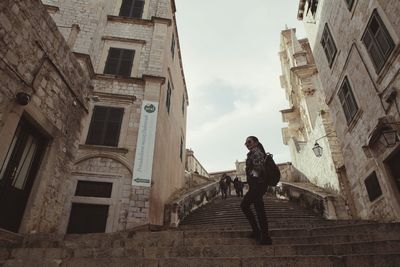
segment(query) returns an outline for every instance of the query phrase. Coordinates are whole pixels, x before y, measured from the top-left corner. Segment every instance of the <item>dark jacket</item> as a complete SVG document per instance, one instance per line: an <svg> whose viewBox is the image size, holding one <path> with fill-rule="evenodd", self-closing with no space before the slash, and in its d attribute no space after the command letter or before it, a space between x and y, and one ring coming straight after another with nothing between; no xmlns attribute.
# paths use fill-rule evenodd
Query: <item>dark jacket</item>
<svg viewBox="0 0 400 267"><path fill-rule="evenodd" d="M243 188L243 182L238 179L238 177L236 177L233 182L235 189L238 189L239 190Z"/></svg>

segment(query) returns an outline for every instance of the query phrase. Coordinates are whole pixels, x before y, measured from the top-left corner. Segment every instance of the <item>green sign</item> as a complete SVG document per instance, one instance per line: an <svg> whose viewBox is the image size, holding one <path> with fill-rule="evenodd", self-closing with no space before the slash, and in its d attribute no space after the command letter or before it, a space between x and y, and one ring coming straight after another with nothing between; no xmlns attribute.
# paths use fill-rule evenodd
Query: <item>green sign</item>
<svg viewBox="0 0 400 267"><path fill-rule="evenodd" d="M144 108L145 111L149 113L153 113L156 109L156 107L152 104L148 104L150 105L145 105Z"/></svg>

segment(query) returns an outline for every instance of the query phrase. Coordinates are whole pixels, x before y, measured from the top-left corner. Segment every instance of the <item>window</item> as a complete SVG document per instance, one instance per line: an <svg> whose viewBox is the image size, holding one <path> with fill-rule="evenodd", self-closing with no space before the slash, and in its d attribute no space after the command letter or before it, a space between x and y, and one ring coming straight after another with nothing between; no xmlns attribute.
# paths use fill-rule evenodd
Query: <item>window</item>
<svg viewBox="0 0 400 267"><path fill-rule="evenodd" d="M382 193L380 185L377 177L375 172L373 172L370 176L366 178L364 182L366 187L369 198L369 199L371 202L375 200L380 196L382 195Z"/></svg>
<svg viewBox="0 0 400 267"><path fill-rule="evenodd" d="M86 144L93 145L113 146L114 147L118 146L119 137L120 131L124 110L123 108L116 108L99 106L95 106L93 112Z"/></svg>
<svg viewBox="0 0 400 267"><path fill-rule="evenodd" d="M183 159L183 140L181 137L180 148L180 158L182 162Z"/></svg>
<svg viewBox="0 0 400 267"><path fill-rule="evenodd" d="M174 58L175 50L175 35L172 36L171 48L172 58Z"/></svg>
<svg viewBox="0 0 400 267"><path fill-rule="evenodd" d="M115 48L110 48L109 51L104 71L104 74L108 74L124 76L130 76L132 68L135 51L134 50Z"/></svg>
<svg viewBox="0 0 400 267"><path fill-rule="evenodd" d="M111 197L112 189L112 183L102 182L82 181L78 181L76 190L75 195L77 196L92 197L109 198Z"/></svg>
<svg viewBox="0 0 400 267"><path fill-rule="evenodd" d="M182 110L182 114L186 113L185 112L185 97L183 94L182 101L182 108L181 106Z"/></svg>
<svg viewBox="0 0 400 267"><path fill-rule="evenodd" d="M400 193L400 163L399 165L400 159L400 151L396 151L394 155L390 157L390 158L386 163L388 166L390 170L390 173L392 177L393 178L399 193Z"/></svg>
<svg viewBox="0 0 400 267"><path fill-rule="evenodd" d="M168 113L170 113L171 97L172 90L171 89L170 82L168 82L167 89L166 104L167 109Z"/></svg>
<svg viewBox="0 0 400 267"><path fill-rule="evenodd" d="M325 24L325 26L324 30L322 34L321 44L323 48L326 55L328 61L329 67L331 67L335 58L337 51L337 50L327 24Z"/></svg>
<svg viewBox="0 0 400 267"><path fill-rule="evenodd" d="M306 14L307 16L310 11L311 11L312 15L315 16L317 10L318 4L318 0L307 0L308 6Z"/></svg>
<svg viewBox="0 0 400 267"><path fill-rule="evenodd" d="M384 25L376 10L375 10L372 15L368 23L364 34L362 40L366 48L373 63L377 73L381 71L385 63L389 57L394 48L394 43L392 39Z"/></svg>
<svg viewBox="0 0 400 267"><path fill-rule="evenodd" d="M347 77L345 77L345 78L338 93L339 98L347 121L349 123L352 121L358 110L358 107L353 94L349 83Z"/></svg>
<svg viewBox="0 0 400 267"><path fill-rule="evenodd" d="M69 221L67 232L69 234L99 233L104 233L106 229L109 205L99 205L89 204L73 203L72 206Z"/></svg>
<svg viewBox="0 0 400 267"><path fill-rule="evenodd" d="M144 5L144 0L123 0L122 3L119 15L120 16L135 18L142 18L142 16Z"/></svg>
<svg viewBox="0 0 400 267"><path fill-rule="evenodd" d="M354 0L345 0L345 1L347 5L349 10L351 10L354 3Z"/></svg>

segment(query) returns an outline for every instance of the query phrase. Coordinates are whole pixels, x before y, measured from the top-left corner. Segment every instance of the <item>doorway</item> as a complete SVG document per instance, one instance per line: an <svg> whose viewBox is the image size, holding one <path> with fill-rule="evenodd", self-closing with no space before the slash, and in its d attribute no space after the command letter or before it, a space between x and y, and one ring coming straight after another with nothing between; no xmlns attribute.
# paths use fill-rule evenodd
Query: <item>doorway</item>
<svg viewBox="0 0 400 267"><path fill-rule="evenodd" d="M18 232L24 213L25 209L35 178L40 167L41 160L46 146L47 141L45 137L34 128L29 122L22 118L19 123L9 148L5 159L1 166L0 173L0 228L15 232Z"/></svg>
<svg viewBox="0 0 400 267"><path fill-rule="evenodd" d="M386 161L386 163L390 170L390 172L397 188L397 192L400 193L400 150L398 150L395 154Z"/></svg>

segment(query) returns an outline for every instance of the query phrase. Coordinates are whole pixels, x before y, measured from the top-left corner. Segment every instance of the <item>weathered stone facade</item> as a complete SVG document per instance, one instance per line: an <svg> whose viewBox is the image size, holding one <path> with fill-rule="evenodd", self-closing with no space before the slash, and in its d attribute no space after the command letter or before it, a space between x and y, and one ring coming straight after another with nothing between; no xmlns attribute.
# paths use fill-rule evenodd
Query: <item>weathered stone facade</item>
<svg viewBox="0 0 400 267"><path fill-rule="evenodd" d="M297 40L295 29L286 29L281 32L280 55L281 64L282 68L281 85L285 92L286 97L289 102L290 108L281 111L284 122L288 122L288 127L282 130L284 144L288 145L291 153L291 159L298 181L310 182L332 193L338 194L347 199L351 208L354 206L351 199L346 192L349 192L348 183L342 177L343 158L340 147L330 115L329 107L324 102L324 94L312 53L307 39ZM324 149L322 154L319 158L314 154L313 149L316 142Z"/></svg>
<svg viewBox="0 0 400 267"><path fill-rule="evenodd" d="M72 166L78 149L79 139L83 129L82 120L88 116L88 103L87 96L91 94L90 80L75 57L47 11L37 0L5 0L0 2L0 162L1 172L0 176L1 202L5 201L4 197L13 195L14 187L21 191L26 190L27 198L24 202L21 219L14 222L13 231L24 233L43 232L54 232L59 231L59 223L62 217L63 206L70 193L69 189L73 183L70 177ZM20 177L7 170L16 162L12 155L17 155L13 140L22 140L20 133L29 134L35 132L46 140L42 146L43 152L40 161L34 161L30 167L23 186L19 187L14 183ZM30 100L26 105L16 100L16 95L23 92L30 96ZM27 153L20 158L18 165L23 167ZM0 215L3 219L13 215L2 210ZM6 181L13 181L13 185L7 188ZM16 202L5 204L12 205L17 209ZM28 125L21 129L23 123ZM37 172L31 171L37 167ZM29 182L33 182L30 189ZM36 151L40 149L39 144Z"/></svg>
<svg viewBox="0 0 400 267"><path fill-rule="evenodd" d="M59 29L78 57L91 69L94 91L80 140L79 150L73 175L73 182L69 189L70 200L66 202L61 229L66 232L72 204L79 203L108 206L108 215L105 232L113 232L145 224L162 225L165 204L172 194L184 185L186 122L188 99L182 66L175 16L175 3L170 0L145 0L140 18L120 16L123 0L50 1L43 0ZM133 185L134 164L138 145L138 137L141 127L145 129L147 125L141 119L144 101L158 104L154 142L154 153L152 151L151 184L141 186ZM88 145L88 138L95 107L123 108L123 114L117 146ZM125 76L105 74L111 48L134 50L134 55L130 74ZM77 184L83 181L113 184L110 198L99 198L75 195ZM172 90L168 96L169 86Z"/></svg>
<svg viewBox="0 0 400 267"><path fill-rule="evenodd" d="M209 175L207 171L202 165L199 161L194 155L194 151L190 149L187 149L186 152L186 165L185 169L190 173L195 173L205 177L209 177Z"/></svg>
<svg viewBox="0 0 400 267"><path fill-rule="evenodd" d="M336 1L320 0L315 7L309 8L310 1L300 0L298 18L303 20L314 56L325 95L325 101L329 107L344 158L344 169L347 174L350 189L358 216L364 219L393 220L400 220L400 192L398 167L400 142L390 147L383 145L382 133L386 131L398 132L398 124L400 120L397 97L400 86L400 78L399 73L400 59L400 4L398 0L344 1ZM341 98L343 92L347 92L347 98Z"/></svg>

